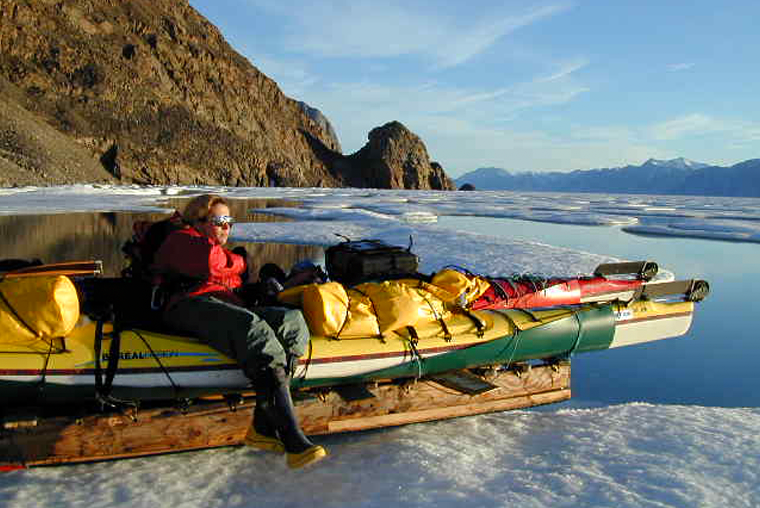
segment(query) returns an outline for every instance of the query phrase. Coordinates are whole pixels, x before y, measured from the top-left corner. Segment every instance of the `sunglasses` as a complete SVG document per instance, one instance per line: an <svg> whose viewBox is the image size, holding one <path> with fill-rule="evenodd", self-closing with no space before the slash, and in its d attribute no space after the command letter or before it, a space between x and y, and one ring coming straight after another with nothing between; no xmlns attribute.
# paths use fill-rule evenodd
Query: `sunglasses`
<svg viewBox="0 0 760 508"><path fill-rule="evenodd" d="M222 227L226 225L232 226L234 222L234 217L226 215L220 216L211 216L207 219L211 224L215 226Z"/></svg>

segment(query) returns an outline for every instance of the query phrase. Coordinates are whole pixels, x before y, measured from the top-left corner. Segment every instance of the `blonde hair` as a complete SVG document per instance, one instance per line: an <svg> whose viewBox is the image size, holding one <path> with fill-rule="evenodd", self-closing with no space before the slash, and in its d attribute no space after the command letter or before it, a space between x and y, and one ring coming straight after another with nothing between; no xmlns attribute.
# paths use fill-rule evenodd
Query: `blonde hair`
<svg viewBox="0 0 760 508"><path fill-rule="evenodd" d="M186 206L182 214L183 221L187 224L193 225L199 222L205 222L210 214L210 211L212 207L218 204L222 204L229 207L228 201L221 196L210 194L194 197Z"/></svg>

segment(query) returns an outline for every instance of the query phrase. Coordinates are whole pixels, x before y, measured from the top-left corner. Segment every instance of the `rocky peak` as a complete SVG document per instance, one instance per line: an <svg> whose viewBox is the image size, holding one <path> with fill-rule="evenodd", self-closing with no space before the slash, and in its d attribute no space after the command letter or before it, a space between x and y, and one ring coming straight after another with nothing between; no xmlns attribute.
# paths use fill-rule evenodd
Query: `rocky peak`
<svg viewBox="0 0 760 508"><path fill-rule="evenodd" d="M368 143L359 151L349 158L360 173L353 173L353 179L368 181L366 186L380 188L402 188L454 190L455 186L437 162L431 162L426 148L422 140L397 120L371 130L368 136Z"/></svg>

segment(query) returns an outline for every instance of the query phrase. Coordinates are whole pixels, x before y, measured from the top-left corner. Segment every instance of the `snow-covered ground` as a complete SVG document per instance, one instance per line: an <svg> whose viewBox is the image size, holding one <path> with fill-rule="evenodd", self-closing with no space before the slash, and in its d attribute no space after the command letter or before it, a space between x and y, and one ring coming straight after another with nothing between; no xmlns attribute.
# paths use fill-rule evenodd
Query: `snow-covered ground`
<svg viewBox="0 0 760 508"><path fill-rule="evenodd" d="M518 411L318 439L330 448L331 458L310 470L293 472L286 469L282 458L240 447L117 462L13 472L0 475L0 508L42 506L76 507L155 506L222 507L299 506L380 507L527 506L684 507L703 506L760 507L760 408L722 408L631 403L615 406ZM345 189L75 187L0 189L0 214L8 215L89 211L156 211L156 199L191 192L215 191L229 197L284 198L302 201L302 208L265 209L290 217L294 222L239 224L233 230L234 239L246 241L332 245L343 235L354 239L379 238L406 246L411 236L425 272L451 263L490 274L525 272L552 274L587 273L610 256L462 231L454 232L436 225L438 215L474 215L577 224L622 225L627 231L760 242L760 200L704 197L532 194L501 192L422 192Z"/></svg>

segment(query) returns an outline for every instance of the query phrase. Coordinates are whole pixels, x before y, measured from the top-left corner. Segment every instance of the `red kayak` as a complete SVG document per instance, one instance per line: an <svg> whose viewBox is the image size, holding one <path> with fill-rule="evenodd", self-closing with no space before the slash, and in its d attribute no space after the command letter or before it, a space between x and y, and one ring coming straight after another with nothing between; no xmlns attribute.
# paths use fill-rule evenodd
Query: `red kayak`
<svg viewBox="0 0 760 508"><path fill-rule="evenodd" d="M659 298L674 295L682 295L689 300L698 301L707 296L709 289L707 282L699 280L679 281L647 284L658 272L657 263L646 261L637 262L605 264L598 267L592 276L575 278L543 278L532 276L522 276L506 278L487 278L491 285L481 296L472 302L469 308L473 310L521 308L534 308L618 300L627 301L643 298ZM620 275L625 277L610 278L611 275Z"/></svg>

